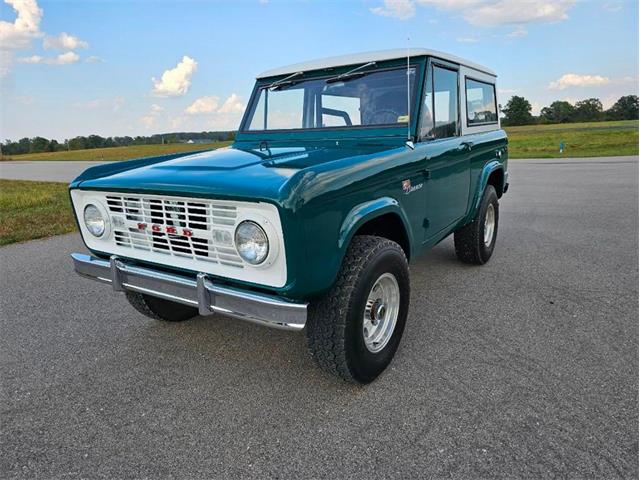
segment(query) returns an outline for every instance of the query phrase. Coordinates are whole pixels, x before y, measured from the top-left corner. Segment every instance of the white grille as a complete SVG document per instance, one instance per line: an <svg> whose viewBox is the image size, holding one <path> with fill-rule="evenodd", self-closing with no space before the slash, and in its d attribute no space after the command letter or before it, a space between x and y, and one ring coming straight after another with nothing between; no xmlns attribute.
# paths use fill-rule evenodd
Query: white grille
<svg viewBox="0 0 640 480"><path fill-rule="evenodd" d="M74 189L71 194L80 229L88 248L100 253L167 266L193 272L202 272L224 278L239 280L266 286L283 287L287 280L286 254L280 217L275 205L267 203L159 195L140 193L109 192ZM246 219L259 223L265 230L270 240L270 254L263 264L256 266L243 262L236 251L233 238L237 225ZM109 217L109 225L104 236L97 238L90 233L82 220L85 207L90 204L94 204Z"/></svg>
<svg viewBox="0 0 640 480"><path fill-rule="evenodd" d="M175 198L151 197L134 195L106 194L107 207L112 215L115 242L119 246L216 263L243 269L243 263L233 245L233 227L236 223L237 211L236 207L207 200L198 201ZM175 233L167 233L167 227L176 227L169 230ZM159 230L153 232L152 227Z"/></svg>

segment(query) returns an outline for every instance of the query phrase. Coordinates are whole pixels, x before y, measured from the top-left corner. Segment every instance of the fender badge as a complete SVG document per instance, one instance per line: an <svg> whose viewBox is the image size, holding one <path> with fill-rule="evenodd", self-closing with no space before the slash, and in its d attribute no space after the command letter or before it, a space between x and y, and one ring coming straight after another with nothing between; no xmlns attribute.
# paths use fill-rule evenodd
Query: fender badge
<svg viewBox="0 0 640 480"><path fill-rule="evenodd" d="M406 180L403 180L402 184L402 188L405 194L409 194L422 188L423 187L423 183L416 184L415 186L412 186L410 178Z"/></svg>

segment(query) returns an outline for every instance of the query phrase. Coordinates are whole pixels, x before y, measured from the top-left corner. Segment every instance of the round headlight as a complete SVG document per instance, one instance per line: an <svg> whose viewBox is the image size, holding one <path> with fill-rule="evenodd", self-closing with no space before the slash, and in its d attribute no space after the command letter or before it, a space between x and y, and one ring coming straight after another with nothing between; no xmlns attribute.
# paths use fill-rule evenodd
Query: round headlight
<svg viewBox="0 0 640 480"><path fill-rule="evenodd" d="M105 230L105 220L102 214L98 208L94 204L90 204L85 207L84 212L84 219L85 225L89 232L96 237L100 237L104 234Z"/></svg>
<svg viewBox="0 0 640 480"><path fill-rule="evenodd" d="M235 242L236 248L240 256L247 262L254 265L260 264L267 258L269 251L269 244L267 236L264 230L256 223L252 221L243 221L237 227L235 233Z"/></svg>

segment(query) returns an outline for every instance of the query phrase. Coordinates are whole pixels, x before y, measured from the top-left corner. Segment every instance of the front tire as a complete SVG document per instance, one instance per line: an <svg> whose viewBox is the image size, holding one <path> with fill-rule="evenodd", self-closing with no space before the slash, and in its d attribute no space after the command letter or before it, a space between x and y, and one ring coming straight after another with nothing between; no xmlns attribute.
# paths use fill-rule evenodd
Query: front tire
<svg viewBox="0 0 640 480"><path fill-rule="evenodd" d="M180 322L188 320L198 315L198 309L175 302L135 292L125 291L126 297L130 304L140 313L152 319L170 322Z"/></svg>
<svg viewBox="0 0 640 480"><path fill-rule="evenodd" d="M410 284L407 260L401 247L395 242L376 236L356 236L349 247L336 281L330 291L321 298L310 304L306 331L309 350L316 363L324 370L349 382L363 384L370 383L388 366L394 356L403 333L407 317L410 298Z"/></svg>
<svg viewBox="0 0 640 480"><path fill-rule="evenodd" d="M454 233L454 239L456 255L462 262L479 265L485 264L491 258L495 245L498 231L499 209L498 198L495 189L492 184L486 186L481 202L473 222L461 228Z"/></svg>

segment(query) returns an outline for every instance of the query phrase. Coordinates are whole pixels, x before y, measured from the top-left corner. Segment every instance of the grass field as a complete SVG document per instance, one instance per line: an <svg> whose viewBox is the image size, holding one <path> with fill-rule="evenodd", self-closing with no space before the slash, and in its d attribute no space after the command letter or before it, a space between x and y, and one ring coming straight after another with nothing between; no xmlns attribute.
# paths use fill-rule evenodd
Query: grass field
<svg viewBox="0 0 640 480"><path fill-rule="evenodd" d="M5 161L22 161L26 160L51 161L99 161L124 160L168 154L173 153L194 151L219 148L230 144L232 142L215 142L207 144L177 144L139 145L124 147L117 147L51 152L6 156L2 156L0 160Z"/></svg>
<svg viewBox="0 0 640 480"><path fill-rule="evenodd" d="M510 158L539 158L638 155L638 132L639 122L636 120L626 121L601 122L505 127L509 137ZM122 160L182 152L219 148L228 145L232 142L216 142L208 144L180 144L148 145L81 150L8 156L2 156L1 160L14 160L18 161L29 160L92 160L97 161ZM565 143L564 153L558 152L561 141Z"/></svg>
<svg viewBox="0 0 640 480"><path fill-rule="evenodd" d="M6 245L12 243L56 235L75 231L76 225L72 212L68 192L68 185L64 183L5 180L0 180L0 245Z"/></svg>
<svg viewBox="0 0 640 480"><path fill-rule="evenodd" d="M636 119L628 121L602 122L505 127L509 137L509 158L515 158L589 157L597 156L638 155L638 129L639 123ZM561 142L565 143L564 153L559 153L559 146Z"/></svg>

